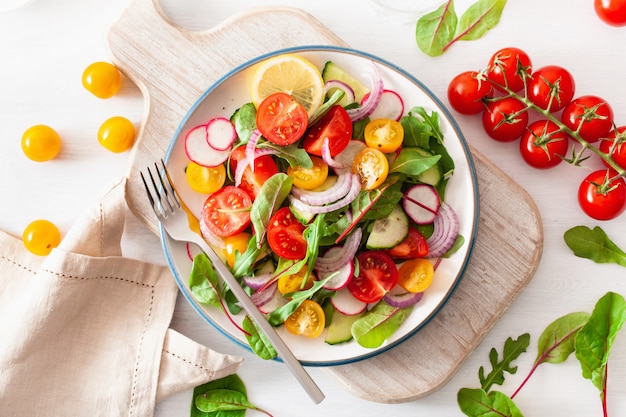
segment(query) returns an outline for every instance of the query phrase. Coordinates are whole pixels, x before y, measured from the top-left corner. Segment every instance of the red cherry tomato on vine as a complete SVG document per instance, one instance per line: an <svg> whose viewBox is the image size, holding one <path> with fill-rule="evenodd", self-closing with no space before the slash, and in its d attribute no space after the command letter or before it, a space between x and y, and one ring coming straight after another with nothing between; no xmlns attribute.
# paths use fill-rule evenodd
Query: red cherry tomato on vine
<svg viewBox="0 0 626 417"><path fill-rule="evenodd" d="M490 82L487 81L484 75L476 71L467 71L457 75L452 79L449 85L447 93L449 102L453 109L462 114L470 115L479 113L484 110L485 106L483 99L486 97L492 96L493 88Z"/></svg>
<svg viewBox="0 0 626 417"><path fill-rule="evenodd" d="M569 135L559 130L559 128L554 122L546 120L539 120L531 124L521 137L520 144L520 152L526 163L535 168L544 169L554 167L563 161L562 157L566 155L569 145Z"/></svg>
<svg viewBox="0 0 626 417"><path fill-rule="evenodd" d="M616 163L622 168L626 169L626 126L617 127L618 134L614 130L609 134L607 139L602 140L599 145L599 149L603 152L608 154L610 153L615 163ZM603 163L608 167L609 166L603 159ZM613 146L616 141L618 142Z"/></svg>
<svg viewBox="0 0 626 417"><path fill-rule="evenodd" d="M594 0L594 10L601 20L610 25L618 27L626 25L626 0Z"/></svg>
<svg viewBox="0 0 626 417"><path fill-rule="evenodd" d="M543 109L551 112L555 112L563 108L573 99L575 91L575 82L573 77L569 71L562 67L553 65L540 68L532 74L532 79L528 81L527 92L527 98L536 105Z"/></svg>
<svg viewBox="0 0 626 417"><path fill-rule="evenodd" d="M489 103L483 113L482 120L483 126L485 131L489 136L498 141L507 142L514 141L522 135L528 124L528 113L524 104L518 100L512 97L507 97Z"/></svg>
<svg viewBox="0 0 626 417"><path fill-rule="evenodd" d="M605 188L604 184L607 180L615 175L615 170L599 170L591 173L583 180L579 188L578 195L579 204L582 210L589 216L597 220L610 220L615 218L621 214L626 207L626 184L623 178L619 178L613 181Z"/></svg>
<svg viewBox="0 0 626 417"><path fill-rule="evenodd" d="M524 85L524 81L521 76L525 73L530 76L532 69L532 65L531 60L527 53L518 48L512 47L507 47L498 51L490 58L487 69L487 76L494 84L494 88L504 92L503 86L508 86L510 90L517 92L523 89Z"/></svg>
<svg viewBox="0 0 626 417"><path fill-rule="evenodd" d="M596 142L601 138L605 138L610 132L613 126L613 111L610 105L602 98L592 95L585 95L577 98L570 102L563 110L561 117L562 122L568 127L575 131L580 127L579 133L582 138L589 142Z"/></svg>

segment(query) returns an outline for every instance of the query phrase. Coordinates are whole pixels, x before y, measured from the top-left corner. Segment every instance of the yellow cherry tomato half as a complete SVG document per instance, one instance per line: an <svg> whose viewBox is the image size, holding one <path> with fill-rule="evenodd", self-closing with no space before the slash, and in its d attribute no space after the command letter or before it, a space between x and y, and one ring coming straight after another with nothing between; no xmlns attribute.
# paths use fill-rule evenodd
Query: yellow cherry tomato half
<svg viewBox="0 0 626 417"><path fill-rule="evenodd" d="M60 244L61 236L59 229L51 221L40 219L32 222L24 229L22 237L23 242L27 250L36 255L41 256L46 256L56 247Z"/></svg>
<svg viewBox="0 0 626 417"><path fill-rule="evenodd" d="M361 179L362 188L365 190L371 190L376 188L382 184L386 179L389 171L389 163L385 155L378 149L367 147L360 151L356 156L352 166L352 172L359 175Z"/></svg>
<svg viewBox="0 0 626 417"><path fill-rule="evenodd" d="M385 118L381 118L370 121L365 127L364 132L365 141L368 147L377 149L384 153L388 153L395 152L402 144L404 137L404 130L401 124L397 121Z"/></svg>
<svg viewBox="0 0 626 417"><path fill-rule="evenodd" d="M315 277L313 273L307 275L307 268L305 264L297 273L288 275L283 275L279 277L277 282L278 290L283 295L292 293L298 291L302 290L309 289L314 285Z"/></svg>
<svg viewBox="0 0 626 417"><path fill-rule="evenodd" d="M223 164L218 165L214 167L208 167L200 165L194 162L191 162L187 165L185 173L187 182L192 190L204 194L211 194L222 188L226 179L226 170Z"/></svg>
<svg viewBox="0 0 626 417"><path fill-rule="evenodd" d="M27 129L24 133L21 140L21 146L25 155L30 159L37 162L42 162L50 160L57 156L61 148L61 140L59 134L52 128L46 125L36 125Z"/></svg>
<svg viewBox="0 0 626 417"><path fill-rule="evenodd" d="M113 64L106 62L94 62L85 69L82 75L82 83L84 88L99 98L105 99L113 96L119 91L121 84L121 76L119 71Z"/></svg>
<svg viewBox="0 0 626 417"><path fill-rule="evenodd" d="M230 236L223 238L224 244L223 253L228 265L232 268L234 266L236 253L243 254L247 250L247 246L249 241L251 237L251 234L246 232L241 232L241 233Z"/></svg>
<svg viewBox="0 0 626 417"><path fill-rule="evenodd" d="M297 335L302 335L311 338L319 337L325 328L325 315L323 309L317 302L307 299L285 320L284 324L287 330L291 333Z"/></svg>
<svg viewBox="0 0 626 417"><path fill-rule="evenodd" d="M296 187L307 190L312 190L322 185L327 179L329 170L328 165L320 157L314 156L310 156L313 163L312 168L296 167L288 167L287 174L293 178L293 183Z"/></svg>
<svg viewBox="0 0 626 417"><path fill-rule="evenodd" d="M114 153L120 153L126 151L132 147L135 139L135 127L131 121L121 116L115 116L106 120L100 127L98 133L98 141L103 147Z"/></svg>
<svg viewBox="0 0 626 417"><path fill-rule="evenodd" d="M407 291L415 293L425 291L432 283L434 276L434 268L431 262L423 258L417 258L405 262L398 268L398 284Z"/></svg>

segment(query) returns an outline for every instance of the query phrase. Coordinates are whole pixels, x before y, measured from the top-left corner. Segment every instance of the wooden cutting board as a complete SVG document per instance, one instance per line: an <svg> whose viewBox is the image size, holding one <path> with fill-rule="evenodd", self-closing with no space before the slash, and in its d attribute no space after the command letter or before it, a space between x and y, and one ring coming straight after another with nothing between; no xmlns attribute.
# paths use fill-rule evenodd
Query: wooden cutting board
<svg viewBox="0 0 626 417"><path fill-rule="evenodd" d="M480 223L471 261L462 280L449 301L430 323L403 344L371 359L352 364L326 368L350 393L368 400L385 403L405 402L424 397L442 387L453 375L534 275L542 254L543 238L541 219L534 203L526 192L476 150L471 149L478 177L480 197ZM307 45L348 45L304 11L290 8L258 9L235 16L210 30L201 32L186 31L167 21L155 0L134 0L110 30L108 37L113 62L133 81L139 86L144 96L147 110L128 169L127 202L133 213L151 230L157 232L157 222L147 201L138 172L164 156L168 145L184 115L201 94L222 76L237 66L262 54L287 47ZM280 21L281 25L268 27L267 21Z"/></svg>

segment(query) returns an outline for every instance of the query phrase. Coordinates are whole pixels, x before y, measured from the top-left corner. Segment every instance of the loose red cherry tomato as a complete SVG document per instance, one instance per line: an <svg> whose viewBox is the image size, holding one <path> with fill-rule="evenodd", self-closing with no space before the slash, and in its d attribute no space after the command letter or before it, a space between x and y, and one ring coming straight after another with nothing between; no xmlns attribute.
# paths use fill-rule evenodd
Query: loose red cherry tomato
<svg viewBox="0 0 626 417"><path fill-rule="evenodd" d="M485 132L491 137L496 140L504 142L514 141L522 135L527 126L529 117L524 104L518 100L512 97L507 97L489 103L483 113L482 121Z"/></svg>
<svg viewBox="0 0 626 417"><path fill-rule="evenodd" d="M345 109L339 105L335 105L317 122L312 125L307 132L303 140L303 148L310 154L320 156L322 155L322 147L325 139L328 139L328 144L331 156L335 156L345 149L352 138L353 126L350 118Z"/></svg>
<svg viewBox="0 0 626 417"><path fill-rule="evenodd" d="M249 209L252 204L252 200L249 194L243 189L230 185L222 188L208 197L205 202L202 211L201 216L208 229L214 234L222 238L235 235L243 231L250 223L250 216Z"/></svg>
<svg viewBox="0 0 626 417"><path fill-rule="evenodd" d="M626 25L626 0L594 0L594 10L601 20L610 25L618 27Z"/></svg>
<svg viewBox="0 0 626 417"><path fill-rule="evenodd" d="M407 237L393 248L386 250L386 253L394 259L410 259L426 257L428 253L428 246L426 238L414 227L410 227Z"/></svg>
<svg viewBox="0 0 626 417"><path fill-rule="evenodd" d="M610 105L602 98L592 95L586 95L577 98L570 102L563 110L561 117L562 122L568 127L575 131L580 128L579 133L582 138L589 142L595 142L602 138L607 137L613 125L613 111Z"/></svg>
<svg viewBox="0 0 626 417"><path fill-rule="evenodd" d="M316 302L307 298L284 322L285 328L291 333L297 335L302 335L310 338L314 338L321 335L325 327L325 314L321 306Z"/></svg>
<svg viewBox="0 0 626 417"><path fill-rule="evenodd" d="M536 105L541 108L551 112L555 112L563 108L573 99L575 91L575 82L573 77L569 71L562 67L554 65L549 65L536 70L532 75L532 79L528 81L527 92L527 98Z"/></svg>
<svg viewBox="0 0 626 417"><path fill-rule="evenodd" d="M554 122L546 120L539 120L532 123L524 133L521 138L520 143L520 152L525 162L534 167L542 169L554 167L563 161L562 157L566 156L569 146L569 135L559 130L559 128Z"/></svg>
<svg viewBox="0 0 626 417"><path fill-rule="evenodd" d="M288 207L283 207L276 212L271 218L267 228L267 235L268 243L273 252L283 258L291 260L298 260L303 259L306 255L308 244L303 234L304 227L293 214Z"/></svg>
<svg viewBox="0 0 626 417"><path fill-rule="evenodd" d="M354 297L366 303L373 303L378 301L390 290L395 286L398 280L398 270L391 257L382 251L366 251L356 256L359 264L359 274L351 279L347 287Z"/></svg>
<svg viewBox="0 0 626 417"><path fill-rule="evenodd" d="M249 193L253 200L255 199L264 183L271 177L278 172L278 167L271 155L265 155L254 158L254 170L249 166L246 167L243 173L239 187L243 189ZM233 150L230 157L231 173L235 173L239 162L246 159L245 147L241 146Z"/></svg>
<svg viewBox="0 0 626 417"><path fill-rule="evenodd" d="M530 76L532 69L532 65L531 60L527 53L518 48L512 47L507 47L498 51L490 58L487 69L487 76L497 90L504 91L504 86L508 86L509 89L515 92L522 90L524 86L524 77Z"/></svg>
<svg viewBox="0 0 626 417"><path fill-rule="evenodd" d="M597 170L588 175L582 182L579 188L578 195L579 204L582 210L589 216L597 220L610 220L620 215L626 207L626 183L622 177L612 181L607 187L604 183L615 175L615 171L611 170Z"/></svg>
<svg viewBox="0 0 626 417"><path fill-rule="evenodd" d="M288 145L294 143L300 139L306 131L308 124L308 114L305 108L297 101L287 93L279 92L270 95L261 102L257 111L256 119L257 127L263 136L269 141L278 145Z"/></svg>
<svg viewBox="0 0 626 417"><path fill-rule="evenodd" d="M626 126L617 127L617 135L614 129L612 130L607 139L602 140L599 145L599 149L603 152L608 154L610 153L615 163L616 163L622 168L626 169ZM610 166L603 160L603 163L608 167Z"/></svg>
<svg viewBox="0 0 626 417"><path fill-rule="evenodd" d="M493 95L493 89L492 84L488 81L484 74L476 71L467 71L455 76L449 84L447 94L450 105L459 113L468 115L477 114L483 111L485 107L484 99Z"/></svg>

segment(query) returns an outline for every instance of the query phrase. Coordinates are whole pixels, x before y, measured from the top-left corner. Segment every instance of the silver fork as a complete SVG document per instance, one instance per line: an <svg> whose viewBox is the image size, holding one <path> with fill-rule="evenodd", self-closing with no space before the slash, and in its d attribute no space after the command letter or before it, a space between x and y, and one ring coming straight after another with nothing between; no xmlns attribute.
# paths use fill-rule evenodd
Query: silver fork
<svg viewBox="0 0 626 417"><path fill-rule="evenodd" d="M193 243L200 247L210 259L217 274L227 284L246 312L262 331L269 340L281 358L313 401L318 405L325 397L323 393L295 356L253 302L230 271L214 251L204 240L201 236L190 230L187 215L181 204L163 160L161 160L161 168L156 162L154 165L155 175L149 167L147 169L149 182L141 171L140 173L151 205L158 219L170 237L174 240Z"/></svg>

